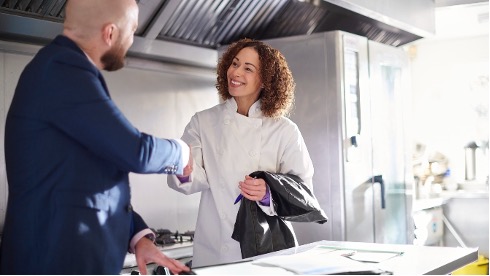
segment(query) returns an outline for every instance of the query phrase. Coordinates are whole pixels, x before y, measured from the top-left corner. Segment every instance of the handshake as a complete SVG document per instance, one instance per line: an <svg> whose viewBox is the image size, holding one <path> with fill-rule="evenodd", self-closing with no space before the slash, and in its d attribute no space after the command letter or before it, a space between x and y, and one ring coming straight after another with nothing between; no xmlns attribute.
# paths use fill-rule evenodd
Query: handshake
<svg viewBox="0 0 490 276"><path fill-rule="evenodd" d="M185 166L183 170L183 174L181 175L177 175L180 177L189 177L191 174L193 170L193 160L192 156L191 147L187 144L186 144L188 148L189 154L188 162L186 166ZM185 154L185 152L183 149L183 153Z"/></svg>

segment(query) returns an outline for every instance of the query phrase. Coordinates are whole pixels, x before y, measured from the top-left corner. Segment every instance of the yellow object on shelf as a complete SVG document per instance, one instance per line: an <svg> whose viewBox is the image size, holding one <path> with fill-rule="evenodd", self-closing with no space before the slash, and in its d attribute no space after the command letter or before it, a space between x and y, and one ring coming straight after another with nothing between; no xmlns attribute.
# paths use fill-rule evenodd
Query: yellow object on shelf
<svg viewBox="0 0 490 276"><path fill-rule="evenodd" d="M488 275L489 273L489 260L485 257L481 255L479 255L478 260L452 272L451 274L454 275Z"/></svg>

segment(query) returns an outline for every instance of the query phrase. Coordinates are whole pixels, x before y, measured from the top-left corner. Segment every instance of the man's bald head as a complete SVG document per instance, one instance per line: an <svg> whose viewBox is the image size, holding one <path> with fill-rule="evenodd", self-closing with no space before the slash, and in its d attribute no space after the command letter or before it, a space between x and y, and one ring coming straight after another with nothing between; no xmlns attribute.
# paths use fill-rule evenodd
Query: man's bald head
<svg viewBox="0 0 490 276"><path fill-rule="evenodd" d="M107 51L112 50L116 47L124 55L133 42L133 36L138 24L138 6L135 0L68 0L65 10L65 18L63 34L73 40L83 51L89 55L99 68L103 69L107 66L100 64L100 59Z"/></svg>
<svg viewBox="0 0 490 276"><path fill-rule="evenodd" d="M91 36L100 32L104 25L111 23L115 24L120 27L126 24L136 16L136 21L137 23L138 7L135 0L68 0L65 10L65 16L64 29L78 36L83 37Z"/></svg>

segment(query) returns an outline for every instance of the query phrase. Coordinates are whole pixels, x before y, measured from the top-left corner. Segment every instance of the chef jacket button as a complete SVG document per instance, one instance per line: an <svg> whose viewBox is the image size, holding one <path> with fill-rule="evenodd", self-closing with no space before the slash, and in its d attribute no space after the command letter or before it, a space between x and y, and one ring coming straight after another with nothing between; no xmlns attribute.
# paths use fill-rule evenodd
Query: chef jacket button
<svg viewBox="0 0 490 276"><path fill-rule="evenodd" d="M225 126L226 125L230 124L230 120L229 119L225 119L224 122Z"/></svg>
<svg viewBox="0 0 490 276"><path fill-rule="evenodd" d="M255 151L251 151L250 150L249 155L252 157L256 156L256 152Z"/></svg>
<svg viewBox="0 0 490 276"><path fill-rule="evenodd" d="M227 252L228 251L228 247L229 246L225 245L223 246L222 247L222 251Z"/></svg>
<svg viewBox="0 0 490 276"><path fill-rule="evenodd" d="M127 212L131 212L133 209L132 205L130 204L128 204L126 208L127 210Z"/></svg>

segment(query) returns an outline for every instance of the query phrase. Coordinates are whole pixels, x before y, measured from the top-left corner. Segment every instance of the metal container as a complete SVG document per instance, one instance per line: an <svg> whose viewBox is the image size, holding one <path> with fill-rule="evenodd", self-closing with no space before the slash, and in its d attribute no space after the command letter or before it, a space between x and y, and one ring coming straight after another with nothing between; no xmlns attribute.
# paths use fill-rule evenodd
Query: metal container
<svg viewBox="0 0 490 276"><path fill-rule="evenodd" d="M472 142L465 146L465 180L475 180L476 178L476 157L477 153L476 153L479 147L476 143L477 142Z"/></svg>
<svg viewBox="0 0 490 276"><path fill-rule="evenodd" d="M488 177L488 154L487 156L488 148L488 143L483 142L483 143L471 142L465 146L465 181L476 181L484 183Z"/></svg>

